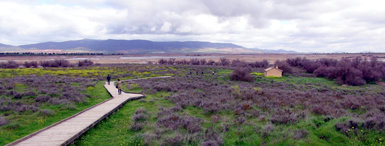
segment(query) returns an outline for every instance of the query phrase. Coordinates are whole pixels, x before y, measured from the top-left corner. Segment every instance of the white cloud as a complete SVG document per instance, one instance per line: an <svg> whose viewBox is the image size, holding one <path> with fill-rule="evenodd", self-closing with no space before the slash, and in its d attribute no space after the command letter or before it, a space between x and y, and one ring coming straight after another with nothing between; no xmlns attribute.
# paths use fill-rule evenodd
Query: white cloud
<svg viewBox="0 0 385 146"><path fill-rule="evenodd" d="M52 0L48 1L36 0L2 0L0 4L0 43L17 45L31 43L49 41L60 41L86 38L97 39L106 39L110 38L123 39L146 39L163 41L186 40L191 40L235 43L247 47L255 47L267 49L286 49L307 52L315 51L320 52L345 52L378 51L385 52L384 46L385 32L385 11L382 7L385 2L378 0L341 0L337 1L307 0L216 0L87 0L80 1L74 0Z"/></svg>

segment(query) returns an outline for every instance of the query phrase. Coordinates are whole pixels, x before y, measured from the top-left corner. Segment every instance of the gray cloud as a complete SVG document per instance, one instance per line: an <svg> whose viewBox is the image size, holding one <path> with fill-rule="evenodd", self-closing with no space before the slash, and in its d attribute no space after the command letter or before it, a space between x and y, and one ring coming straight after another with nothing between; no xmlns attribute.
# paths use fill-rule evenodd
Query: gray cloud
<svg viewBox="0 0 385 146"><path fill-rule="evenodd" d="M269 49L284 49L307 52L313 51L324 52L331 52L335 51L343 52L378 51L384 52L385 26L385 11L382 7L385 3L379 0L369 0L365 1L355 0L326 1L320 0L230 0L226 1L220 0L84 0L80 1L74 0L54 0L44 2L40 0L2 0L0 4L0 43L14 44L15 45L47 41L60 41L86 38L97 39L113 38L118 39L147 39L163 41L182 40L192 40L222 42L230 42L249 47L255 47Z"/></svg>

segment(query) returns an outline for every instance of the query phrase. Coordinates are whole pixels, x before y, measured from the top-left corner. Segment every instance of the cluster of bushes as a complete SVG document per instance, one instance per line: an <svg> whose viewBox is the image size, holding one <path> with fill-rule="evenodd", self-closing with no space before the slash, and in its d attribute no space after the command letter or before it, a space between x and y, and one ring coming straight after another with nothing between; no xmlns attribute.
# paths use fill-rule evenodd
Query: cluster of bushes
<svg viewBox="0 0 385 146"><path fill-rule="evenodd" d="M241 83L237 83L239 87L232 87L233 82L219 83L214 81L217 79L206 79L200 76L190 76L186 77L178 77L166 79L152 79L137 81L136 82L142 89L152 91L172 91L177 93L165 98L172 101L179 107L183 109L191 106L203 109L206 113L215 114L224 110L230 110L238 117L233 122L237 124L244 123L249 117L255 117L268 120L274 124L289 124L294 123L301 119L305 118L309 113L333 117L338 117L350 115L352 110L372 111L378 113L384 110L385 98L385 92L359 91L344 90L340 89L336 90L331 87L323 86L317 86L313 84L298 85L290 83L278 82L257 82L252 84L245 82ZM259 107L260 110L250 108L255 106ZM303 107L299 110L294 107ZM211 76L211 78L216 78L216 76Z"/></svg>
<svg viewBox="0 0 385 146"><path fill-rule="evenodd" d="M240 67L246 67L261 68L265 68L269 66L269 62L267 60L259 61L254 62L250 63L242 61L238 60L240 59L232 60L232 61L226 58L219 58L221 59L217 62L213 60L210 60L193 58L189 60L184 59L182 60L176 60L175 58L174 58L167 59L162 59L158 60L158 64L167 65L210 65L221 66Z"/></svg>
<svg viewBox="0 0 385 146"><path fill-rule="evenodd" d="M7 120L4 120L6 119L0 116L0 127L9 123L8 122Z"/></svg>
<svg viewBox="0 0 385 146"><path fill-rule="evenodd" d="M199 118L186 115L178 115L182 108L178 107L171 108L159 108L156 118L157 119L155 129L155 134L146 133L144 137L145 144L151 144L152 141L159 140L162 142L162 145L199 145L198 141L203 145L219 145L223 144L223 140L221 137L219 132L212 127L210 127L204 130L202 126L203 120Z"/></svg>
<svg viewBox="0 0 385 146"><path fill-rule="evenodd" d="M385 78L385 62L380 62L375 58L367 59L363 59L358 57L352 59L344 58L340 60L330 59L326 59L310 60L305 58L301 58L287 59L285 63L290 65L290 66L303 68L306 72L315 74L318 77L325 77L331 79L335 79L339 84L358 85L363 85L367 83L375 82ZM285 64L284 62L280 64Z"/></svg>
<svg viewBox="0 0 385 146"><path fill-rule="evenodd" d="M13 61L7 61L9 62L0 63L0 68L18 68L20 66L17 62Z"/></svg>
<svg viewBox="0 0 385 146"><path fill-rule="evenodd" d="M54 60L50 61L41 61L40 64L42 67L70 67L71 65L69 61L65 60Z"/></svg>
<svg viewBox="0 0 385 146"><path fill-rule="evenodd" d="M27 68L36 68L40 66L45 67L73 67L77 66L81 67L90 66L94 64L91 60L84 60L80 61L76 64L72 64L67 60L60 59L60 60L41 61L39 62L35 61L27 62L29 61L22 63L24 64L20 64L14 61L9 61L4 63L0 63L0 68L17 68L22 65Z"/></svg>
<svg viewBox="0 0 385 146"><path fill-rule="evenodd" d="M250 69L246 67L239 67L235 69L230 75L230 80L237 81L243 81L250 82L254 81L254 77L249 73L251 73L251 69Z"/></svg>
<svg viewBox="0 0 385 146"><path fill-rule="evenodd" d="M139 131L143 129L143 128L146 123L145 121L149 118L147 111L143 108L141 108L137 110L133 116L132 115L133 122L130 127L131 130L135 131Z"/></svg>
<svg viewBox="0 0 385 146"><path fill-rule="evenodd" d="M55 114L54 111L47 109L41 109L42 106L51 105L56 105L64 109L75 109L77 103L84 103L91 96L84 92L87 87L96 85L96 81L91 79L83 78L61 77L51 76L47 75L39 76L30 75L32 76L19 76L11 78L0 79L0 112L6 112L9 114L22 114L25 112L36 112L43 116L51 116ZM26 86L25 90L19 90L17 86ZM73 86L74 83L78 84L78 86Z"/></svg>
<svg viewBox="0 0 385 146"><path fill-rule="evenodd" d="M365 119L364 120L356 119L351 119L346 121L342 123L337 123L335 126L337 130L343 133L348 136L351 136L359 133L362 132L363 129L368 130L374 130L378 131L385 132L385 114L376 112L374 112L376 113L370 112L364 115Z"/></svg>

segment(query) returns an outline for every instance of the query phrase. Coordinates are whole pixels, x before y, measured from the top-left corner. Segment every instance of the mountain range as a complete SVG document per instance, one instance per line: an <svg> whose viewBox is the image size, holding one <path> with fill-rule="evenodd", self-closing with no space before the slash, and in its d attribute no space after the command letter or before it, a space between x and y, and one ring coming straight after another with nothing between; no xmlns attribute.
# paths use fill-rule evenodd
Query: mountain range
<svg viewBox="0 0 385 146"><path fill-rule="evenodd" d="M110 53L139 54L164 53L222 53L231 54L254 53L265 53L262 49L252 49L246 48L242 46L230 43L216 43L196 41L181 41L159 42L152 41L146 40L115 40L111 39L105 40L98 40L84 39L82 40L78 40L59 42L46 42L40 43L15 46L3 44L0 43L0 52L8 52L12 51L21 52L87 52Z"/></svg>

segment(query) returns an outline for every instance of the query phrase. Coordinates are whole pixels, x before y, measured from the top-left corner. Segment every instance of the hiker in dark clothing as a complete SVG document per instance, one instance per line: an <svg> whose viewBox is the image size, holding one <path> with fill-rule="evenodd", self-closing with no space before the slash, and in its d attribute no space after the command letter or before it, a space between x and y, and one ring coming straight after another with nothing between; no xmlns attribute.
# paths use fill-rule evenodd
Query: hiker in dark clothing
<svg viewBox="0 0 385 146"><path fill-rule="evenodd" d="M110 85L110 83L111 77L109 73L107 77L108 85Z"/></svg>
<svg viewBox="0 0 385 146"><path fill-rule="evenodd" d="M118 91L119 96L120 95L122 91L122 84L119 78L118 81L117 85Z"/></svg>

